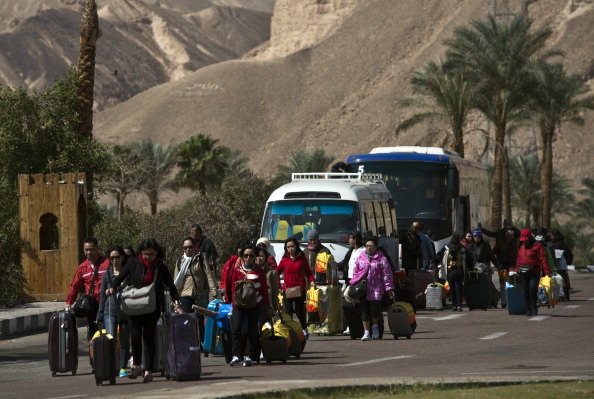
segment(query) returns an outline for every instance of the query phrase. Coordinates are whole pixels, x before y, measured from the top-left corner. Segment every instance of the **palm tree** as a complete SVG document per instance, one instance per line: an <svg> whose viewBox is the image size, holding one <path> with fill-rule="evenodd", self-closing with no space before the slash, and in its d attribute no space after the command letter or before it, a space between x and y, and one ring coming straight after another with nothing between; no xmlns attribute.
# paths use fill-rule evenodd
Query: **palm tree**
<svg viewBox="0 0 594 399"><path fill-rule="evenodd" d="M453 148L460 156L464 158L463 128L469 112L474 108L473 101L476 88L466 80L463 73L445 70L442 60L436 62L428 62L424 64L422 70L415 71L414 76L411 80L413 88L413 93L420 97L401 100L400 105L406 107L423 107L427 110L416 114L400 123L395 130L397 134L427 120L434 119L440 119L448 121L453 137Z"/></svg>
<svg viewBox="0 0 594 399"><path fill-rule="evenodd" d="M202 195L206 195L206 187L215 185L221 181L225 174L228 168L226 160L231 151L226 147L217 145L219 141L203 134L199 134L189 138L188 140L180 144L178 148L178 156L177 165L180 169L176 176L176 180L180 186L188 187L194 190L198 190Z"/></svg>
<svg viewBox="0 0 594 399"><path fill-rule="evenodd" d="M535 153L513 158L509 161L510 175L510 184L514 189L511 194L511 200L512 206L524 213L524 224L526 228L530 228L531 224L531 217L533 214L533 204L540 188L538 179L540 168L538 157Z"/></svg>
<svg viewBox="0 0 594 399"><path fill-rule="evenodd" d="M322 172L327 170L334 158L326 156L324 150L320 149L316 149L312 153L308 153L305 149L300 149L292 153L288 161L288 164L279 166L276 174L273 180L273 185L281 185L290 182L292 173Z"/></svg>
<svg viewBox="0 0 594 399"><path fill-rule="evenodd" d="M177 147L171 144L164 146L149 139L145 141L132 143L130 145L134 152L143 160L142 165L143 171L140 190L146 194L149 200L151 212L152 216L157 214L157 207L162 191L170 189L175 189L174 180L168 179L177 161Z"/></svg>
<svg viewBox="0 0 594 399"><path fill-rule="evenodd" d="M144 177L144 161L140 153L134 150L132 146L115 144L109 149L110 161L110 166L109 171L101 175L101 186L109 193L114 195L117 203L116 212L117 221L121 221L123 216L125 200L128 194L140 189L142 185Z"/></svg>
<svg viewBox="0 0 594 399"><path fill-rule="evenodd" d="M100 35L96 1L92 0L87 0L85 9L84 9L80 26L80 50L78 64L78 82L79 80L78 97L79 133L82 139L89 139L93 137L93 98L95 66L96 42ZM93 178L91 173L87 177L88 189L91 194L93 190Z"/></svg>
<svg viewBox="0 0 594 399"><path fill-rule="evenodd" d="M491 229L499 229L501 225L502 209L502 194L504 149L507 126L511 121L520 120L525 117L526 104L533 85L532 69L538 59L546 59L561 52L553 50L545 50L546 41L551 35L551 29L541 29L531 32L532 21L524 16L517 16L508 25L499 22L491 15L487 20L476 20L472 22L472 28L460 27L455 29L453 38L444 42L448 48L446 53L447 67L464 74L471 84L479 87L476 101L477 107L494 126L495 132L495 141L500 144L495 146L494 170L491 189L492 201Z"/></svg>
<svg viewBox="0 0 594 399"><path fill-rule="evenodd" d="M551 193L553 189L553 142L555 134L562 122L567 122L583 126L585 122L583 116L583 112L594 109L594 94L586 97L580 97L589 92L588 86L576 75L567 75L561 64L555 64L543 63L536 74L537 80L536 92L530 108L539 126L542 140L542 162L543 166L541 171L542 201L542 224L549 229L551 225Z"/></svg>

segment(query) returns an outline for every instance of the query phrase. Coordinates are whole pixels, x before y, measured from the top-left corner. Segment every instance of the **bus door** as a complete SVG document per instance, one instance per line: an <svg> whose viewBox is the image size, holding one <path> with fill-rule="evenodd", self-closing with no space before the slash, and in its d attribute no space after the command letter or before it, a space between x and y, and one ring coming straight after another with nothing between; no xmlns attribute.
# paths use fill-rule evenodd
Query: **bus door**
<svg viewBox="0 0 594 399"><path fill-rule="evenodd" d="M453 216L454 221L453 232L461 235L470 229L470 199L468 195L461 195L451 201L453 201L454 218Z"/></svg>

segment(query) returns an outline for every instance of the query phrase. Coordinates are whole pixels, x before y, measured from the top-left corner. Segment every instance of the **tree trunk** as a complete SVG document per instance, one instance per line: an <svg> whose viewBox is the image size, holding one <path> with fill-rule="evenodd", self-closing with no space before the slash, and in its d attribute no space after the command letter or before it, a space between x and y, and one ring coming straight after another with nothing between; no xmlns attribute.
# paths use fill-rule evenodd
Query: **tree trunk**
<svg viewBox="0 0 594 399"><path fill-rule="evenodd" d="M157 213L157 202L152 200L150 202L151 215L155 216Z"/></svg>
<svg viewBox="0 0 594 399"><path fill-rule="evenodd" d="M503 153L502 182L502 194L503 198L504 218L512 221L511 193L510 185L509 164L509 154L506 146Z"/></svg>
<svg viewBox="0 0 594 399"><path fill-rule="evenodd" d="M83 12L80 28L80 50L78 64L78 82L79 80L78 96L79 134L82 140L93 138L93 97L94 83L95 61L95 47L99 32L97 6L95 0L87 0L85 9ZM87 188L89 196L93 198L93 174L88 172L87 179Z"/></svg>
<svg viewBox="0 0 594 399"><path fill-rule="evenodd" d="M540 129L543 143L543 150L541 168L541 195L542 199L541 210L541 224L547 229L551 229L551 207L552 198L551 200L553 166L552 147L552 136L553 138L555 127L550 127L548 128L544 127Z"/></svg>
<svg viewBox="0 0 594 399"><path fill-rule="evenodd" d="M453 132L454 140L454 151L458 153L463 159L465 155L464 148L463 135L463 131L460 129L459 131L457 130Z"/></svg>
<svg viewBox="0 0 594 399"><path fill-rule="evenodd" d="M505 122L499 122L495 127L495 138L496 144L494 149L495 153L494 158L491 195L492 199L491 212L492 212L491 219L491 226L490 230L495 231L501 229L502 209L502 194L503 160L503 151L502 153L505 135Z"/></svg>

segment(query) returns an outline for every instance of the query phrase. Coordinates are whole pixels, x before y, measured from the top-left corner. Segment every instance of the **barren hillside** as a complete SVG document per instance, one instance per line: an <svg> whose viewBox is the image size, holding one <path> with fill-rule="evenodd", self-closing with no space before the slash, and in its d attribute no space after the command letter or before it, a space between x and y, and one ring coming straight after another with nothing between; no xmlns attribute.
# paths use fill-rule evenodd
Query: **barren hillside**
<svg viewBox="0 0 594 399"><path fill-rule="evenodd" d="M240 57L251 49L268 40L270 28L270 13L237 6L253 3L249 0L201 0L197 1L161 0L98 0L101 35L97 45L95 88L95 109L100 110L126 100L151 87L180 78L205 66ZM52 83L56 75L65 73L69 66L77 63L79 48L79 28L84 0L4 0L0 5L0 85L17 87L42 88ZM260 9L270 9L270 0L260 2Z"/></svg>

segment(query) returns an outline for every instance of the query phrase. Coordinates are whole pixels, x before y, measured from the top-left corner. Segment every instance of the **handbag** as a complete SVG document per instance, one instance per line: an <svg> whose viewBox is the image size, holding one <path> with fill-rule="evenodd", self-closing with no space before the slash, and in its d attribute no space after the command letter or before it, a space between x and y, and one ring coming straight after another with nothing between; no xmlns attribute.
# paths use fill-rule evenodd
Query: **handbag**
<svg viewBox="0 0 594 399"><path fill-rule="evenodd" d="M353 284L349 285L348 292L347 290L347 295L351 298L356 299L360 299L367 295L367 277L366 277Z"/></svg>
<svg viewBox="0 0 594 399"><path fill-rule="evenodd" d="M132 285L129 285L122 290L120 309L128 316L135 316L147 314L155 312L157 309L157 302L155 284L154 280L153 283L147 286L141 288L137 288ZM155 279L157 278L157 270L155 270Z"/></svg>
<svg viewBox="0 0 594 399"><path fill-rule="evenodd" d="M253 282L247 279L247 275L246 274L242 280L235 281L234 294L234 304L242 308L249 309L255 308L257 304L257 294L255 286Z"/></svg>
<svg viewBox="0 0 594 399"><path fill-rule="evenodd" d="M94 290L94 286L99 270L99 266L95 267L88 294L80 293L72 309L76 317L83 318L96 314L98 307L97 302L93 294Z"/></svg>
<svg viewBox="0 0 594 399"><path fill-rule="evenodd" d="M291 299L298 298L302 296L301 286L296 286L292 287L286 288L285 292L285 296L287 299Z"/></svg>

